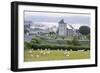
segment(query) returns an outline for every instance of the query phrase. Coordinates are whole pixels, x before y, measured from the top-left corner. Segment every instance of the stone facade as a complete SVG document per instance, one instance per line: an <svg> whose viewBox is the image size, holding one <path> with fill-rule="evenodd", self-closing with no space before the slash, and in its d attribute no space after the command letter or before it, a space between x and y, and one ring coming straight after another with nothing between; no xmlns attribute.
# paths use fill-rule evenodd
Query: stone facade
<svg viewBox="0 0 100 73"><path fill-rule="evenodd" d="M73 28L70 24L65 23L63 19L59 22L58 33L58 35L61 36L69 36L80 35L79 31L78 30ZM70 30L68 27L66 26L70 26Z"/></svg>

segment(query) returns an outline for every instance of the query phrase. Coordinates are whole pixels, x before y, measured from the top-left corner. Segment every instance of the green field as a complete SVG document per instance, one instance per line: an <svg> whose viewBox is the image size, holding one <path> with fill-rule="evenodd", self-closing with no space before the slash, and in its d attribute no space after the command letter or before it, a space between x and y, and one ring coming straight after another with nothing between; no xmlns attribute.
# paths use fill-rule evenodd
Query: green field
<svg viewBox="0 0 100 73"><path fill-rule="evenodd" d="M57 60L70 60L83 59L89 59L90 57L90 51L69 51L65 50L67 51L61 50L25 50L24 53L24 60L25 62L38 61L44 61Z"/></svg>

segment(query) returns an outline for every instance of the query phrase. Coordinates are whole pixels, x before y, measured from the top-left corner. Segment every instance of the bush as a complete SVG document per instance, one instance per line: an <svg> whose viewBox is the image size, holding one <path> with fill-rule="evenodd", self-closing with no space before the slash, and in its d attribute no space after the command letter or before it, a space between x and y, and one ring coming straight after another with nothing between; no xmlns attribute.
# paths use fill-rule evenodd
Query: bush
<svg viewBox="0 0 100 73"><path fill-rule="evenodd" d="M40 44L41 43L41 39L35 37L33 38L32 39L30 43L33 44Z"/></svg>
<svg viewBox="0 0 100 73"><path fill-rule="evenodd" d="M72 45L80 45L78 40L77 37L74 36L72 40Z"/></svg>
<svg viewBox="0 0 100 73"><path fill-rule="evenodd" d="M72 45L72 41L68 40L67 39L67 44L70 45Z"/></svg>
<svg viewBox="0 0 100 73"><path fill-rule="evenodd" d="M31 49L32 48L32 44L28 42L24 42L24 49Z"/></svg>
<svg viewBox="0 0 100 73"><path fill-rule="evenodd" d="M45 50L45 48L50 48L50 50L55 50L60 49L67 50L71 50L75 51L80 50L86 50L84 51L89 50L91 49L89 47L81 46L65 46L53 45L41 45L35 44L33 45L32 46L32 47L34 50L41 49Z"/></svg>
<svg viewBox="0 0 100 73"><path fill-rule="evenodd" d="M78 42L78 37L74 36L72 40L67 40L67 44L69 45L73 45L76 46L80 45L79 40Z"/></svg>
<svg viewBox="0 0 100 73"><path fill-rule="evenodd" d="M86 36L89 41L90 39L90 34L89 34Z"/></svg>

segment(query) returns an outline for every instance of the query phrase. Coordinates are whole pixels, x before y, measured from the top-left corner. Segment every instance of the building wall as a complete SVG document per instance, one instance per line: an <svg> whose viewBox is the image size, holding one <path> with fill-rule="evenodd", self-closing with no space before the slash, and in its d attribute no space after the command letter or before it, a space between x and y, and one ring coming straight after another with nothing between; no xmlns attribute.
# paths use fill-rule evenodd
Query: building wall
<svg viewBox="0 0 100 73"><path fill-rule="evenodd" d="M67 29L66 31L68 36L73 36L74 34L73 29Z"/></svg>
<svg viewBox="0 0 100 73"><path fill-rule="evenodd" d="M59 36L66 36L66 24L59 24Z"/></svg>

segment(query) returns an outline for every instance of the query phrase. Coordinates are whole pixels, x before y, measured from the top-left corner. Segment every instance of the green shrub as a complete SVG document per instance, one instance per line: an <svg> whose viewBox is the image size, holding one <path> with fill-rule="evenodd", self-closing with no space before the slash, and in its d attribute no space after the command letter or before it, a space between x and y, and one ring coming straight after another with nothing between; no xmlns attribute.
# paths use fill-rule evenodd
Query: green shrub
<svg viewBox="0 0 100 73"><path fill-rule="evenodd" d="M74 36L72 40L72 45L80 45L77 37Z"/></svg>
<svg viewBox="0 0 100 73"><path fill-rule="evenodd" d="M68 40L67 39L67 44L70 45L72 45L72 41Z"/></svg>
<svg viewBox="0 0 100 73"><path fill-rule="evenodd" d="M32 48L32 44L28 42L25 41L24 44L24 49L31 49Z"/></svg>
<svg viewBox="0 0 100 73"><path fill-rule="evenodd" d="M76 36L74 36L72 40L67 40L67 44L70 45L77 46L81 45L78 40L78 37Z"/></svg>
<svg viewBox="0 0 100 73"><path fill-rule="evenodd" d="M40 44L41 43L41 39L39 38L34 37L34 39L33 37L30 43L33 44Z"/></svg>
<svg viewBox="0 0 100 73"><path fill-rule="evenodd" d="M90 39L90 34L89 34L86 36L89 41Z"/></svg>
<svg viewBox="0 0 100 73"><path fill-rule="evenodd" d="M32 48L35 50L39 49L43 49L44 50L46 48L50 48L50 50L55 50L60 49L67 50L65 49L70 50L76 51L79 50L86 50L84 51L89 50L91 49L89 47L81 46L71 46L73 45L67 46L55 45L41 45L35 44L31 46L33 47Z"/></svg>

